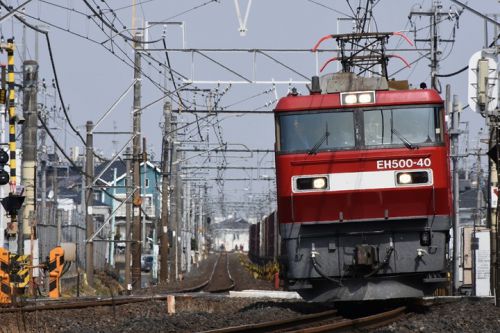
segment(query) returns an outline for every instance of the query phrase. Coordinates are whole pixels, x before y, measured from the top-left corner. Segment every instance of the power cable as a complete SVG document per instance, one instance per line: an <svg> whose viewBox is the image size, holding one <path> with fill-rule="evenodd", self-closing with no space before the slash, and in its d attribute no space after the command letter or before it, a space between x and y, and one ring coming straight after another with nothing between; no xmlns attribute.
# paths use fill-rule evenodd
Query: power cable
<svg viewBox="0 0 500 333"><path fill-rule="evenodd" d="M352 16L348 14L344 13L333 8L325 5L316 1L312 0L305 0L307 1L330 10L336 13L349 18L356 19L355 16Z"/></svg>
<svg viewBox="0 0 500 333"><path fill-rule="evenodd" d="M37 116L44 129L49 136L56 147L61 153L65 158L79 174L88 178L93 178L83 170L81 166L76 165L76 163L68 156L64 150L57 141L39 113L38 112ZM117 201L122 202L123 200L119 198L110 193L105 189L101 188L102 191L112 198ZM104 160L105 162L109 162L109 160ZM94 154L95 156L95 151Z"/></svg>
<svg viewBox="0 0 500 333"><path fill-rule="evenodd" d="M132 64L133 60L129 57L128 57L126 53L122 48L117 45L116 46L127 58L131 62L127 64L127 60L117 55L114 51L109 49L100 42L72 31L60 27L54 24L44 20L28 15L31 18L39 21L55 28L69 33L92 42L99 45L103 47L120 60L125 64L131 68L134 68ZM154 80L142 70L141 71L142 75L145 77L153 84L163 92L166 91ZM159 63L156 59L154 59L151 55L147 53L143 55L148 57ZM102 29L102 31L107 35ZM181 75L180 73L177 74Z"/></svg>
<svg viewBox="0 0 500 333"><path fill-rule="evenodd" d="M116 11L114 12L118 11L132 7L134 6L132 5L127 5L129 6L124 6L113 10ZM148 3L156 0L144 0L146 1L142 1L138 3L136 3L142 6L143 4Z"/></svg>
<svg viewBox="0 0 500 333"><path fill-rule="evenodd" d="M356 14L353 9L351 5L349 0L346 0L347 3L353 15L356 16Z"/></svg>
<svg viewBox="0 0 500 333"><path fill-rule="evenodd" d="M219 0L211 0L206 2L191 8L168 18L161 21L168 21L172 19L190 12L207 5L212 3L215 2L219 3L221 1Z"/></svg>
<svg viewBox="0 0 500 333"><path fill-rule="evenodd" d="M449 77L454 76L461 73L462 72L468 69L469 67L468 65L454 72L447 74L437 74L434 76L439 77Z"/></svg>
<svg viewBox="0 0 500 333"><path fill-rule="evenodd" d="M123 34L112 24L111 24L107 21L89 4L87 0L83 0L83 1L88 8L93 12L95 16L99 18L101 22L118 35L128 41L133 42L139 44L150 44L155 43L160 41L161 39L150 41L139 41L134 38L131 38Z"/></svg>
<svg viewBox="0 0 500 333"><path fill-rule="evenodd" d="M83 16L87 17L89 16L85 13L77 10L73 8L71 8L61 5L57 4L44 0L37 0L40 2L44 3L48 5L54 6L54 7L66 10L79 14Z"/></svg>
<svg viewBox="0 0 500 333"><path fill-rule="evenodd" d="M41 33L45 36L49 53L50 60L55 81L56 86L63 111L69 124L71 128L78 136L85 145L85 141L81 135L76 129L71 122L69 118L63 98L61 92L58 78L51 46L48 32L40 29L30 24L18 15L14 14L14 17L20 21L25 25L31 29ZM0 0L0 5L4 7L8 12L11 12L10 8L4 2Z"/></svg>
<svg viewBox="0 0 500 333"><path fill-rule="evenodd" d="M57 141L40 114L41 113L37 113L37 116L41 124L45 131L51 139L54 144L56 147L63 155L67 160L81 175L85 175L87 177L91 177L84 171L83 171L81 166L76 165L76 163L68 156L64 150Z"/></svg>
<svg viewBox="0 0 500 333"><path fill-rule="evenodd" d="M165 48L165 54L169 71L174 88L177 92L177 94L179 101L180 105L185 109L186 108L184 104L180 95L180 93L177 89L176 83L174 78L173 73L171 69L172 67L170 62L170 58L168 52L167 50L166 52L167 46L165 39L166 38L162 38L163 47Z"/></svg>
<svg viewBox="0 0 500 333"><path fill-rule="evenodd" d="M111 50L105 46L100 42L96 40L80 34L73 31L62 28L54 24L39 18L34 17L27 14L24 15L33 19L41 22L57 29L71 34L91 42L96 44L102 47L108 51L114 56L121 61L130 68L134 68L133 64L127 62L127 60L121 57L115 52ZM152 84L157 84L155 80L154 80L143 71L141 71L142 75L148 79ZM126 54L124 50L119 47L118 48L122 53ZM126 57L131 62L132 62L132 58Z"/></svg>
<svg viewBox="0 0 500 333"><path fill-rule="evenodd" d="M467 66L464 67L454 72L447 74L437 74L434 76L439 77L449 77L454 76L461 73L469 68L468 64ZM499 34L495 39L489 46L490 47L492 47L496 43L500 36Z"/></svg>

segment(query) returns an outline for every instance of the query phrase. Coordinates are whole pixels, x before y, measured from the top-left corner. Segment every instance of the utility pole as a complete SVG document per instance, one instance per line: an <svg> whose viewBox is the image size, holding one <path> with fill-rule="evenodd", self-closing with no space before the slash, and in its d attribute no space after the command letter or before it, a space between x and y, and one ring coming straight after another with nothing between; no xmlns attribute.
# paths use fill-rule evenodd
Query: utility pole
<svg viewBox="0 0 500 333"><path fill-rule="evenodd" d="M481 189L482 170L481 161L481 149L478 149L477 154L477 182L476 205L476 212L474 218L472 237L471 245L472 249L472 296L477 296L477 286L476 282L477 274L477 262L476 258L477 252L479 245L478 241L476 237L476 227L481 225L481 221L482 213L481 215L482 203L483 205L482 199L483 195Z"/></svg>
<svg viewBox="0 0 500 333"><path fill-rule="evenodd" d="M86 174L86 180L85 184L86 186L85 207L86 235L86 273L89 286L94 286L94 254L93 241L90 239L94 233L94 225L92 212L93 194L94 163L93 152L93 136L92 132L94 127L92 121L87 121L86 126L87 133L86 140L86 164L85 168Z"/></svg>
<svg viewBox="0 0 500 333"><path fill-rule="evenodd" d="M175 230L174 240L175 248L175 277L177 281L179 278L179 269L181 261L181 255L182 251L179 248L181 244L181 222L182 218L181 214L182 204L182 181L180 175L181 169L179 164L175 164L175 170L173 169L176 174L172 177L175 181L174 193L175 201L175 226L174 224ZM172 158L175 163L179 160L179 154L177 151L177 145L173 137L173 153ZM176 131L176 126L172 129Z"/></svg>
<svg viewBox="0 0 500 333"><path fill-rule="evenodd" d="M28 60L23 63L23 83L24 87L23 102L23 115L25 119L22 144L23 157L22 162L22 173L25 192L25 199L22 217L24 248L24 255L30 255L33 267L38 265L38 243L36 237L36 189L37 145L37 110L38 106L37 102L38 82L38 64L36 61ZM36 271L30 270L31 278L38 275ZM32 295L35 290L32 288Z"/></svg>
<svg viewBox="0 0 500 333"><path fill-rule="evenodd" d="M112 214L114 215L111 218L111 230L110 234L109 251L109 264L111 268L115 268L115 251L116 245L115 241L116 231L116 220L115 218L116 214ZM116 197L117 175L117 169L113 167L113 184L114 184L112 192L114 197ZM114 212L116 207L115 208L116 204L114 199L111 200L112 204L111 208L112 212Z"/></svg>
<svg viewBox="0 0 500 333"><path fill-rule="evenodd" d="M125 257L125 287L128 292L132 289L131 278L131 235L132 213L132 203L130 199L132 191L131 165L131 154L130 147L127 147L125 155L126 167L126 197L128 198L126 204L126 232L125 238L126 242Z"/></svg>
<svg viewBox="0 0 500 333"><path fill-rule="evenodd" d="M191 195L193 191L191 189L191 183L188 181L186 184L186 192L184 196L185 198L185 204L184 208L185 212L184 229L185 229L184 236L185 241L183 251L185 248L185 263L186 273L189 273L191 269L191 238L192 222L191 224L192 218L192 205L193 201Z"/></svg>
<svg viewBox="0 0 500 333"><path fill-rule="evenodd" d="M133 178L132 182L134 191L133 200L132 249L132 289L141 289L141 229L141 198L140 161L141 157L140 153L141 135L141 84L141 46L142 36L136 32L134 48L135 52L134 67L134 78L136 81L134 85L133 112Z"/></svg>
<svg viewBox="0 0 500 333"><path fill-rule="evenodd" d="M171 105L167 100L164 105L164 127L162 159L162 193L161 218L160 239L160 282L172 281L169 277L169 273L172 269L167 265L171 262L168 260L169 252L168 231L169 221L168 217L169 211L169 195L170 197L169 188L169 154L170 142L169 137L170 133Z"/></svg>
<svg viewBox="0 0 500 333"><path fill-rule="evenodd" d="M492 204L492 193L495 188L498 192L498 177L500 169L499 132L500 108L498 104L500 97L500 89L497 89L497 96L485 96L496 102L496 108L489 110L481 109L480 105L472 108L481 113L487 120L490 135L488 151L489 160L488 209L488 219L490 230L490 263L491 261L490 280L491 291L495 296L495 305L500 308L500 256L498 252L500 248L500 234L498 231L498 212L500 201L497 195L496 205ZM492 53L495 61L498 65L499 48L497 35L500 25L497 20L497 15L493 15L493 18L476 10L457 0L450 0L485 20L485 44L481 54L484 59L487 53ZM481 73L479 61L475 70L477 71L477 77L475 97L481 93L479 86L486 87L493 83L493 78L489 77L490 68L488 63L488 70ZM490 46L488 41L487 22L494 24L494 41ZM496 68L496 76L494 84L500 85L500 77ZM487 49L493 47L490 51ZM469 102L471 97L469 94Z"/></svg>
<svg viewBox="0 0 500 333"><path fill-rule="evenodd" d="M459 133L460 135L459 126L459 104L457 95L453 95L453 102L451 99L450 85L446 85L446 101L448 110L451 110L452 122L452 126L450 133L452 144L452 160L453 200L454 209L453 228L453 291L456 292L459 286L459 267L460 261L458 257L458 252L461 244L459 236L460 221L459 208L459 174L458 170L459 154Z"/></svg>
<svg viewBox="0 0 500 333"><path fill-rule="evenodd" d="M47 221L47 184L46 180L47 172L47 159L48 161L46 140L47 134L44 128L41 130L40 137L41 142L39 158L40 162L40 175L41 197L41 204L40 208L41 212L41 223L45 224ZM45 124L48 124L48 118L44 108L41 112L40 116ZM45 97L46 94L46 88L44 83L42 92ZM83 194L83 187L82 192Z"/></svg>
<svg viewBox="0 0 500 333"><path fill-rule="evenodd" d="M147 167L147 151L146 138L142 136L142 141L143 145L142 154L143 172L143 178L141 178L141 194L142 192L141 198L146 196L146 189ZM146 229L147 224L146 222L147 212L144 213L142 217L142 251L146 251L148 242L147 237L147 227ZM144 204L143 209L147 208Z"/></svg>
<svg viewBox="0 0 500 333"><path fill-rule="evenodd" d="M54 155L56 159L52 165L52 176L53 182L52 180L53 195L52 216L54 224L57 225L57 245L60 245L62 238L62 228L61 221L58 217L58 163L58 159L56 149L54 145Z"/></svg>
<svg viewBox="0 0 500 333"><path fill-rule="evenodd" d="M423 42L430 43L430 55L431 83L431 87L439 91L439 86L437 78L439 70L439 63L442 52L439 49L439 43L450 43L454 42L454 39L441 39L439 36L439 23L445 19L443 18L450 18L458 20L460 13L458 13L447 11L442 11L442 5L440 0L434 0L431 9L426 11L411 11L409 17L410 19L415 16L429 16L429 25L430 29L429 34L429 38L423 39L417 39L415 35L415 42ZM414 32L416 35L416 26Z"/></svg>

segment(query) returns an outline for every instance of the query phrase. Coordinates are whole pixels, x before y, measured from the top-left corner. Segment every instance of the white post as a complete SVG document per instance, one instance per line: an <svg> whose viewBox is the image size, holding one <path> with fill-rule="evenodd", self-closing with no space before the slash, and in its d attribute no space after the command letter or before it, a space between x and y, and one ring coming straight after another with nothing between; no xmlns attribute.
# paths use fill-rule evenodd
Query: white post
<svg viewBox="0 0 500 333"><path fill-rule="evenodd" d="M110 267L114 267L115 265L115 257L114 259L115 251L115 234L116 236L115 224L116 220L115 219L116 214L112 214L114 215L111 218L111 230L110 234L109 251L109 261ZM116 192L117 170L115 167L113 170L113 197L116 197ZM114 198L112 198L111 203L111 211L114 212L116 208L116 203Z"/></svg>

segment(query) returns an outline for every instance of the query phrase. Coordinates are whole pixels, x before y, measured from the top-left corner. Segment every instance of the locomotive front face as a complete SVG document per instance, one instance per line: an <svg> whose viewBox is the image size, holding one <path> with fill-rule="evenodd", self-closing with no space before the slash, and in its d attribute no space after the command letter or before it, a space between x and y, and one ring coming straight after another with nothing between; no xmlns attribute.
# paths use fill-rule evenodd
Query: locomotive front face
<svg viewBox="0 0 500 333"><path fill-rule="evenodd" d="M445 133L442 103L435 93L427 91L421 96L434 98L417 98L419 91L407 91L401 92L385 91L374 93L340 94L300 97L288 97L276 114L277 147L276 164L278 192L278 208L288 279L300 289L320 281L343 278L351 281L368 277L374 279L403 274L424 274L418 279L431 282L442 281L441 273L445 270L447 235L450 225L451 203L447 137ZM418 294L423 290L413 286L400 293ZM353 296L362 299L368 298L363 290L363 296ZM309 104L308 108L300 111L301 106ZM431 276L439 276L438 280L432 280ZM384 293L394 287L388 286Z"/></svg>

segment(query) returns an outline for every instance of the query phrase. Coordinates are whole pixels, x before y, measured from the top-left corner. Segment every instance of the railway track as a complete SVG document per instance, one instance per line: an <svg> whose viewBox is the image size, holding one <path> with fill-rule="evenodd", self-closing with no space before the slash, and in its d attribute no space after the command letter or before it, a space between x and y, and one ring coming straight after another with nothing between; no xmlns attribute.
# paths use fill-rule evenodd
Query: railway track
<svg viewBox="0 0 500 333"><path fill-rule="evenodd" d="M227 252L221 252L218 257L215 263L210 276L207 280L197 286L186 288L176 291L176 293L180 293L197 292L201 291L213 293L220 293L228 291L234 289L235 285L235 282L231 276L229 269L229 263L228 256Z"/></svg>
<svg viewBox="0 0 500 333"><path fill-rule="evenodd" d="M353 319L347 319L339 316L336 310L332 310L319 313L301 316L297 318L286 319L246 325L236 326L219 329L204 331L201 333L219 333L242 332L250 333L271 332L303 333L336 332L344 331L350 329L371 329L388 325L403 316L408 309L405 307L399 307L392 310L364 317Z"/></svg>
<svg viewBox="0 0 500 333"><path fill-rule="evenodd" d="M5 313L28 312L50 310L57 310L76 309L101 306L113 306L143 302L154 300L157 301L167 300L168 294L161 295L147 296L117 296L104 298L98 297L90 297L77 299L45 300L39 301L39 303L31 304L24 303L11 307L0 308L0 313ZM235 287L235 283L230 274L229 269L229 261L226 252L220 254L215 263L210 276L206 281L196 286L171 292L170 294L188 293L201 291L213 293L220 293L228 291Z"/></svg>

